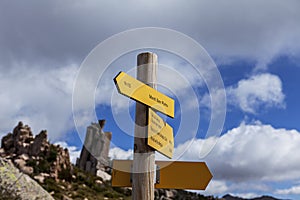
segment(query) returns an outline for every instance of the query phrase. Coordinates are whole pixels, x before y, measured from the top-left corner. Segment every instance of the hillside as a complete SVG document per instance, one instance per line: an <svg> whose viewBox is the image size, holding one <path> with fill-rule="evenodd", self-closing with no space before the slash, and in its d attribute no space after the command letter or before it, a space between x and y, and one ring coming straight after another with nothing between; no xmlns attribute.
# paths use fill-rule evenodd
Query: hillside
<svg viewBox="0 0 300 200"><path fill-rule="evenodd" d="M281 200L279 199L272 197L268 196L264 196L248 199L243 199L245 198L236 197L228 194L222 197L224 198L222 199L227 200Z"/></svg>

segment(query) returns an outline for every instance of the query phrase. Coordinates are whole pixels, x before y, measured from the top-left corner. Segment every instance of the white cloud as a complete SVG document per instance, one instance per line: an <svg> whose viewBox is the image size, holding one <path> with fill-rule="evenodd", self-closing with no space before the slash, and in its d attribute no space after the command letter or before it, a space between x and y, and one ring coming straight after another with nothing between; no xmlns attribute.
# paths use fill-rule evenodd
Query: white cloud
<svg viewBox="0 0 300 200"><path fill-rule="evenodd" d="M236 196L236 197L248 199L258 197L258 195L254 193L231 193L231 196Z"/></svg>
<svg viewBox="0 0 300 200"><path fill-rule="evenodd" d="M210 109L221 110L223 105L220 100L213 103L211 101L211 97L213 94L216 99L220 99L223 97L223 93L226 92L226 96L227 104L232 106L237 107L244 112L255 114L261 110L264 110L270 108L285 108L285 96L283 92L282 83L281 79L276 75L268 73L259 74L253 75L251 77L240 80L237 84L226 87L225 91L221 90L215 90L205 94L200 101L200 105Z"/></svg>
<svg viewBox="0 0 300 200"><path fill-rule="evenodd" d="M297 166L300 161L300 155L294 153L300 144L300 134L297 130L276 129L269 125L257 124L251 125L241 124L240 126L229 131L219 139L217 144L210 154L207 158L210 165L215 173L215 177L219 179L223 179L235 181L255 180L278 181L300 179L300 171Z"/></svg>
<svg viewBox="0 0 300 200"><path fill-rule="evenodd" d="M5 73L0 73L0 98L1 112L0 119L1 123L0 130L1 133L6 133L11 130L16 125L18 121L22 121L32 127L33 132L37 134L40 130L44 129L48 130L49 140L55 140L65 136L63 134L73 126L71 121L72 111L72 90L73 82L77 69L76 65L71 65L59 68L41 68L37 67L29 68L20 66L12 68Z"/></svg>
<svg viewBox="0 0 300 200"><path fill-rule="evenodd" d="M242 124L238 127L231 130L219 138L213 137L206 139L197 139L193 141L188 141L177 146L174 153L174 160L181 160L198 161L200 156L201 151L205 142L216 144L210 153L204 159L213 173L216 180L224 180L239 183L239 185L231 186L232 188L237 189L236 187L246 187L242 182L247 181L279 181L296 180L300 179L300 171L298 165L300 162L300 155L295 152L300 144L300 132L295 130L277 129L269 125L265 125L258 122L255 124ZM112 149L109 155L113 158L132 158L132 150L125 151L117 147ZM268 190L267 186L259 184L260 190ZM257 183L251 185L252 189L256 189ZM251 186L250 182L247 187ZM163 156L157 156L160 158Z"/></svg>
<svg viewBox="0 0 300 200"><path fill-rule="evenodd" d="M249 181L242 183L231 183L225 180L217 180L213 178L210 182L205 190L200 192L201 194L209 196L210 195L218 196L220 197L226 195L224 194L229 194L232 196L234 196L247 199L250 198L254 198L260 196L255 192L248 192L251 191L258 191L262 193L270 191L270 188L265 185L258 182L253 182Z"/></svg>
<svg viewBox="0 0 300 200"><path fill-rule="evenodd" d="M203 191L203 194L210 195L214 194L215 195L220 195L228 192L229 189L227 185L226 181L214 180L213 178L209 184L206 189L204 193Z"/></svg>
<svg viewBox="0 0 300 200"><path fill-rule="evenodd" d="M59 145L64 148L67 148L69 152L70 157L70 161L74 164L76 164L76 159L79 158L81 150L80 151L77 147L73 146L69 146L66 142L62 141L58 141L60 142L56 142L55 145Z"/></svg>
<svg viewBox="0 0 300 200"><path fill-rule="evenodd" d="M208 140L217 140L217 143L209 154L204 159L207 163L214 176L213 180L220 181L213 184L209 185L209 190L213 194L220 195L219 190L224 190L224 193L252 193L256 194L256 191L266 192L273 190L268 186L264 184L275 182L295 180L299 180L300 176L299 164L300 162L300 155L296 153L300 143L300 132L295 130L277 129L269 125L258 123L254 124L242 124L238 127L231 130L219 138L208 138ZM182 154L179 160L199 161L199 156L205 140L198 139L194 141L189 141L178 146L175 151L175 156ZM293 192L299 188L293 188Z"/></svg>
<svg viewBox="0 0 300 200"><path fill-rule="evenodd" d="M200 104L208 108L210 108L211 111L213 109L217 111L222 110L225 108L223 108L224 104L220 101L224 101L224 95L226 99L228 102L228 97L226 93L226 89L222 90L218 89L217 90L213 90L208 93L210 94L206 93L201 99L201 100ZM218 100L216 100L213 102L211 102L211 98L213 97Z"/></svg>
<svg viewBox="0 0 300 200"><path fill-rule="evenodd" d="M111 148L109 152L109 157L112 159L120 159L124 160L133 159L133 151L134 150L130 149L126 151L117 147L113 147L115 148Z"/></svg>
<svg viewBox="0 0 300 200"><path fill-rule="evenodd" d="M275 75L267 73L262 74L258 74L253 76L248 79L244 79L239 81L236 86L230 87L227 90L228 99L230 104L237 104L242 110L246 112L255 113L260 106L269 107L284 107L284 99L285 97L282 91L282 83L279 77Z"/></svg>
<svg viewBox="0 0 300 200"><path fill-rule="evenodd" d="M286 189L279 189L274 192L277 194L287 195L290 194L300 194L300 185L296 185L298 186L294 186L290 188Z"/></svg>

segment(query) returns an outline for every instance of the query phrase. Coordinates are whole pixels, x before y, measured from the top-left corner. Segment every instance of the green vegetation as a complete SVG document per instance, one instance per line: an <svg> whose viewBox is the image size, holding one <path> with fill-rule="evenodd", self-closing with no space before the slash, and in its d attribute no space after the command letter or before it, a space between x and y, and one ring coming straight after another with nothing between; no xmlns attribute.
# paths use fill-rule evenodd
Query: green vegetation
<svg viewBox="0 0 300 200"><path fill-rule="evenodd" d="M33 174L36 175L40 173L49 173L50 171L50 169L51 163L46 160L38 160L40 161L34 160L30 160L27 162L27 166L33 167Z"/></svg>
<svg viewBox="0 0 300 200"><path fill-rule="evenodd" d="M51 163L52 162L56 160L58 152L57 151L57 147L56 147L52 144L51 143L50 148L49 154L46 159L46 160Z"/></svg>
<svg viewBox="0 0 300 200"><path fill-rule="evenodd" d="M101 178L85 172L74 166L73 173L73 178L71 178L71 181L60 181L57 183L54 179L48 178L41 184L44 189L51 193L54 198L58 200L62 199L64 195L75 200L81 200L85 198L92 200L103 200L105 197L111 200L127 200L131 199L131 190L127 188L116 188L112 187L110 181L104 182ZM175 196L172 198L175 200L181 200L185 199L196 200L213 200L216 198L210 197L206 197L200 194L189 192L182 190L176 190ZM157 190L155 193L155 200L159 200L162 194L164 194L164 190Z"/></svg>
<svg viewBox="0 0 300 200"><path fill-rule="evenodd" d="M59 172L58 177L59 179L64 180L70 182L72 181L72 170L70 168L64 169L63 170L63 166L62 168L61 166L62 170L63 171Z"/></svg>
<svg viewBox="0 0 300 200"><path fill-rule="evenodd" d="M39 184L47 191L57 200L66 199L66 197L76 200L82 200L86 198L90 200L101 200L105 199L114 200L127 200L131 199L131 190L127 188L116 188L112 187L110 181L106 182L101 179L101 178L85 172L74 166L73 165L72 175L71 175L71 170L65 170L60 173L58 182L51 178L46 178L42 184ZM209 198L202 195L182 190L176 190L172 199L177 200L189 199L192 200L205 200L209 199L212 200L216 198ZM17 200L21 198L17 195L13 196L10 192L8 192L7 188L3 188L0 183L0 200L8 199ZM165 198L160 198L165 195L165 191L160 189L155 191L155 200L163 199ZM38 164L36 169L38 172L46 169L40 169L41 166L45 166L45 164ZM35 161L33 160L30 165L34 165ZM0 172L6 168L0 168ZM6 173L8 177L9 174ZM15 179L17 177L12 177Z"/></svg>
<svg viewBox="0 0 300 200"><path fill-rule="evenodd" d="M49 154L48 152L45 156L42 152L38 155L44 159L37 160L33 160L32 158L28 161L27 162L27 166L33 167L33 175L32 177L41 173L50 173L50 171L51 163L55 162L57 158L58 153L57 148L55 145L51 144L50 147ZM58 175L59 179L63 179L67 181L71 181L72 177L72 170L69 168L65 169L64 170L62 166L60 167L63 169Z"/></svg>
<svg viewBox="0 0 300 200"><path fill-rule="evenodd" d="M73 178L71 176L69 181L62 181L63 176L69 173L63 172L60 176L61 181L57 183L54 179L50 178L45 179L44 183L40 185L51 194L54 198L58 200L62 199L64 195L65 196L69 197L75 200L81 200L87 198L90 200L101 200L105 197L112 199L119 199L117 200L125 199L123 200L131 199L131 193L125 189L117 188L112 188L110 182L103 182L101 178L85 172L74 166L73 173Z"/></svg>

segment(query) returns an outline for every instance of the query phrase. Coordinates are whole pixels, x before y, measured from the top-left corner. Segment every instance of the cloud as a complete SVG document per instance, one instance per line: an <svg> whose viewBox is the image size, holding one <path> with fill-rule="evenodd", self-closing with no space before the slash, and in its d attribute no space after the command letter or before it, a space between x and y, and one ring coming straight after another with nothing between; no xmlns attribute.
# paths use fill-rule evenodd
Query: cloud
<svg viewBox="0 0 300 200"><path fill-rule="evenodd" d="M272 181L294 180L300 178L300 172L296 164L300 162L300 156L293 153L297 148L300 143L300 134L297 130L276 129L269 125L265 125L257 123L252 125L241 124L240 126L229 131L219 139L217 144L210 154L207 159L212 168L215 173L215 178L219 179L235 181L253 180Z"/></svg>
<svg viewBox="0 0 300 200"><path fill-rule="evenodd" d="M243 181L279 181L296 180L300 179L300 171L298 167L300 160L300 155L294 153L300 144L300 132L295 130L277 129L269 125L265 125L257 122L254 124L247 124L243 123L238 127L230 130L219 138L213 137L206 139L197 139L193 141L188 141L177 146L174 153L174 160L182 160L197 161L205 140L210 140L213 145L217 139L217 142L212 150L205 159L213 173L216 180L224 180L239 183L240 187ZM132 158L132 150L125 151L116 147L111 150L110 157L115 158ZM259 189L267 190L267 187L260 185ZM253 184L253 188L258 184Z"/></svg>
<svg viewBox="0 0 300 200"><path fill-rule="evenodd" d="M246 199L250 199L253 198L258 197L258 195L254 193L231 193L231 195L237 197Z"/></svg>
<svg viewBox="0 0 300 200"><path fill-rule="evenodd" d="M59 145L64 148L67 148L69 152L70 157L70 161L74 164L76 164L76 159L79 158L81 150L80 151L77 147L73 146L69 146L66 142L62 141L59 141L55 143L55 145Z"/></svg>
<svg viewBox="0 0 300 200"><path fill-rule="evenodd" d="M244 2L232 0L225 3L219 2L217 7L214 1L192 1L188 4L182 0L177 2L167 1L138 2L131 0L123 4L116 1L101 2L93 0L81 2L68 1L63 3L58 0L49 1L45 3L38 3L33 0L29 0L25 2L19 1L0 1L0 8L0 62L1 90L0 94L1 111L1 131L7 132L16 123L12 121L22 120L38 129L49 129L49 136L51 140L61 136L64 131L73 125L70 119L71 115L69 92L65 92L75 76L76 68L67 66L78 66L95 46L112 35L130 28L145 27L162 27L174 29L190 36L200 43L219 61L244 59L249 60L254 60L259 68L263 68L273 59L280 55L299 56L300 44L296 42L300 39L298 1L292 1L288 3L278 0ZM171 66L180 72L185 73L187 78L194 84L202 85L203 81L184 65ZM96 97L100 97L98 103L104 101L110 103L112 87L104 87L99 95L96 91ZM171 81L175 89L183 92L185 87L177 81L168 76L165 81ZM115 105L121 107L127 103L123 100L116 100ZM247 104L242 108L250 110L257 105ZM84 116L87 122L92 118L91 113L85 113ZM70 69L70 74L59 74ZM105 92L110 93L106 96L100 94ZM63 80L66 75L69 80ZM21 98L16 94L22 94ZM84 104L86 99L82 98ZM47 72L51 72L48 77ZM276 105L277 101L273 101Z"/></svg>
<svg viewBox="0 0 300 200"><path fill-rule="evenodd" d="M270 107L284 107L284 100L285 96L282 91L282 83L280 79L277 75L266 73L263 74L253 75L248 79L244 79L239 81L236 86L234 86L227 88L227 94L229 103L233 105L238 105L242 111L251 113L255 113L262 106L267 108Z"/></svg>
<svg viewBox="0 0 300 200"><path fill-rule="evenodd" d="M190 35L202 44L212 54L220 60L226 60L244 58L256 61L258 68L265 68L270 61L280 55L297 56L300 49L299 43L293 41L299 41L300 33L299 22L300 14L297 9L300 3L295 0L286 1L274 0L259 1L255 0L249 2L234 0L224 2L206 1L192 1L188 4L184 1L165 1L137 2L132 0L122 3L116 1L102 2L91 0L80 2L69 1L62 3L58 0L50 1L46 3L38 3L32 0L25 1L2 1L0 5L1 9L0 20L1 29L0 40L1 44L0 53L2 63L20 62L37 63L43 62L64 63L70 60L80 62L93 47L103 40L111 35L130 28L149 26L172 28Z"/></svg>
<svg viewBox="0 0 300 200"><path fill-rule="evenodd" d="M209 138L205 140L217 140L217 143L207 157L204 158L213 173L215 182L210 186L210 190L224 190L228 188L235 190L247 189L252 188L253 190L268 191L270 188L262 183L266 182L279 181L300 180L300 171L298 165L300 161L300 155L294 153L300 144L300 132L295 130L277 129L269 125L265 125L257 122L254 124L246 124L242 123L239 127L230 130L225 134L219 138ZM188 141L176 147L174 158L181 160L198 161L200 152L205 141L201 138L193 141ZM113 148L110 153L110 157L118 159L123 158L132 159L132 150L125 151L119 148ZM224 181L234 183L234 185L224 185ZM246 180L248 184L243 184ZM261 183L259 185L257 181Z"/></svg>
<svg viewBox="0 0 300 200"><path fill-rule="evenodd" d="M296 181L300 179L300 172L299 167L300 159L300 155L295 153L300 145L300 133L296 130L279 129L257 122L253 124L247 124L243 123L239 126L229 131L225 134L218 138L212 137L205 139L197 139L193 141L188 141L177 146L174 153L174 160L199 161L199 155L205 142L216 144L210 153L204 159L212 173L214 177L205 192L208 195L223 195L227 193L235 194L239 196L250 197L257 196L269 192L273 192L272 183L278 183L288 181ZM116 159L132 159L132 149L126 151L116 147L110 151L110 157ZM288 189L277 190L275 194L300 194L299 185ZM164 160L163 156L157 154L156 159Z"/></svg>
<svg viewBox="0 0 300 200"><path fill-rule="evenodd" d="M281 79L276 75L268 73L264 73L262 74L257 74L241 80L236 84L226 88L227 103L232 106L237 107L244 112L249 113L256 114L259 110L277 107L278 108L285 108L285 96L283 92L282 83ZM201 101L201 105L204 105L204 107L211 108L211 107L217 110L220 110L220 101L215 101L213 105L210 100L212 93L217 99L224 91L219 90L215 90L208 94L207 93L202 97Z"/></svg>
<svg viewBox="0 0 300 200"><path fill-rule="evenodd" d="M0 119L1 123L0 130L1 133L6 133L14 127L18 121L22 121L32 127L34 134L43 129L48 130L50 140L56 140L64 137L63 134L73 126L71 119L72 109L71 102L73 82L77 69L76 65L70 65L58 69L34 67L32 68L13 67L5 73L0 73L0 98L1 112Z"/></svg>
<svg viewBox="0 0 300 200"><path fill-rule="evenodd" d="M216 180L213 179L209 184L206 189L204 193L203 191L203 194L210 195L214 194L215 195L219 194L223 194L227 192L229 188L228 187L226 183L226 181L222 181Z"/></svg>
<svg viewBox="0 0 300 200"><path fill-rule="evenodd" d="M277 194L287 195L290 194L300 194L300 185L296 185L298 186L294 186L290 188L286 189L279 189L274 192Z"/></svg>
<svg viewBox="0 0 300 200"><path fill-rule="evenodd" d="M217 182L212 182L209 185L205 194L222 195L229 193L241 196L240 194L251 194L250 196L256 196L267 193L271 193L275 191L272 187L272 183L280 184L280 182L291 181L300 179L300 171L298 165L300 161L300 155L296 154L297 149L300 144L300 132L295 130L277 129L269 125L265 125L258 122L254 124L247 124L243 123L239 126L229 131L219 138L209 138L210 140L215 139L217 143L212 150L204 160L205 160L209 168L214 176L213 180ZM192 143L182 155L180 160L186 160L199 161L199 154L204 143L203 139L197 139ZM295 187L290 189L278 190L275 194L287 194L296 193L299 188ZM175 152L180 151L190 143L188 142L177 147Z"/></svg>
<svg viewBox="0 0 300 200"><path fill-rule="evenodd" d="M236 196L244 198L252 198L257 197L260 195L265 194L271 191L273 191L273 189L265 183L261 181L254 181L236 182L232 182L225 180L218 180L214 178L213 178L209 184L205 191L201 192L202 194L207 195L223 196L225 194L231 194L232 196Z"/></svg>
<svg viewBox="0 0 300 200"><path fill-rule="evenodd" d="M117 147L113 147L115 148L111 148L109 152L109 157L112 159L120 159L124 160L133 159L133 153L132 153L133 151L134 150L130 149L126 151Z"/></svg>

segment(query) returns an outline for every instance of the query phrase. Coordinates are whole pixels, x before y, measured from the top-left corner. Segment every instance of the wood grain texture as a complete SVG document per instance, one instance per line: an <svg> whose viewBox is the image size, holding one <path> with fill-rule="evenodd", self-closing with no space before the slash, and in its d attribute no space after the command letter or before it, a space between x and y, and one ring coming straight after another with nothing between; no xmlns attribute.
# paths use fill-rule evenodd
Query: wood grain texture
<svg viewBox="0 0 300 200"><path fill-rule="evenodd" d="M147 145L147 132L148 118L147 120L148 112L148 107L136 101L135 126L134 151L132 182L132 200L154 200L154 179L155 157L155 152L152 148ZM137 61L138 66L137 69L137 79L151 87L156 88L157 73L157 55L149 52L138 54Z"/></svg>

